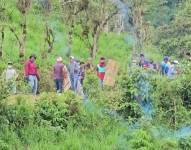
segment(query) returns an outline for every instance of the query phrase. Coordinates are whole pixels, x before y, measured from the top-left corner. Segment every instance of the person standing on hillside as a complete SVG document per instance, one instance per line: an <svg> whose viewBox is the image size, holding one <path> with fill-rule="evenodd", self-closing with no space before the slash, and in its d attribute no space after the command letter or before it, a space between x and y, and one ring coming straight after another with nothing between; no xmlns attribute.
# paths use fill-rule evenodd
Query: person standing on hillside
<svg viewBox="0 0 191 150"><path fill-rule="evenodd" d="M71 85L71 89L74 90L74 70L75 60L73 56L70 56L70 64L68 65L68 69L70 77Z"/></svg>
<svg viewBox="0 0 191 150"><path fill-rule="evenodd" d="M55 85L57 93L62 93L63 89L63 85L64 79L67 75L67 71L65 70L65 66L62 62L62 57L58 57L56 61L56 63L53 68L54 77Z"/></svg>
<svg viewBox="0 0 191 150"><path fill-rule="evenodd" d="M80 83L80 61L78 60L76 60L74 66L74 92L76 93L78 89L77 90L78 86L78 83Z"/></svg>
<svg viewBox="0 0 191 150"><path fill-rule="evenodd" d="M174 77L177 73L177 68L176 68L179 63L177 60L173 60L175 61L172 61L170 67L169 65L168 77L172 79L174 78Z"/></svg>
<svg viewBox="0 0 191 150"><path fill-rule="evenodd" d="M139 66L142 67L144 67L145 63L145 58L144 54L140 54Z"/></svg>
<svg viewBox="0 0 191 150"><path fill-rule="evenodd" d="M83 83L85 76L85 63L84 62L80 62L79 66L80 64L79 68L80 66L79 71L79 75L77 83L77 87L75 92L77 95L82 97L85 98L84 92L83 89Z"/></svg>
<svg viewBox="0 0 191 150"><path fill-rule="evenodd" d="M80 77L80 82L83 87L83 83L85 76L85 63L84 62L80 62L80 73L79 77L80 75L79 79Z"/></svg>
<svg viewBox="0 0 191 150"><path fill-rule="evenodd" d="M80 66L78 61L76 60L75 59L72 55L70 58L70 63L68 67L69 72L70 76L71 84L71 89L76 92L77 88L77 86L79 79Z"/></svg>
<svg viewBox="0 0 191 150"><path fill-rule="evenodd" d="M164 59L161 64L161 71L162 75L168 75L169 69L169 57L164 57Z"/></svg>
<svg viewBox="0 0 191 150"><path fill-rule="evenodd" d="M13 64L14 63L10 62L9 61L7 69L3 72L2 76L3 76L4 79L5 77L5 81L6 83L8 88L12 94L16 94L16 80L18 76L18 75L17 73L15 68L14 70Z"/></svg>
<svg viewBox="0 0 191 150"><path fill-rule="evenodd" d="M29 58L29 59L25 64L25 78L30 85L31 86L32 94L35 95L37 94L38 84L38 82L40 79L39 73L37 67L35 63L36 59L36 56L35 55L31 55Z"/></svg>
<svg viewBox="0 0 191 150"><path fill-rule="evenodd" d="M106 70L106 66L105 59L106 58L102 57L101 56L99 64L97 66L97 75L99 79L99 82L102 89L103 89L103 83L105 75Z"/></svg>

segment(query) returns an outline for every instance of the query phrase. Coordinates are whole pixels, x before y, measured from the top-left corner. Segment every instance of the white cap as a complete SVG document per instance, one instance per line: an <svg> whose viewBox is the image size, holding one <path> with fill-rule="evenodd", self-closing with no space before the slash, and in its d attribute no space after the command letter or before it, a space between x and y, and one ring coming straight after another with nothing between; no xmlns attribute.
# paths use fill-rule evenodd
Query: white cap
<svg viewBox="0 0 191 150"><path fill-rule="evenodd" d="M58 57L57 60L57 62L62 62L62 57Z"/></svg>
<svg viewBox="0 0 191 150"><path fill-rule="evenodd" d="M180 63L176 60L174 60L174 64L178 64Z"/></svg>
<svg viewBox="0 0 191 150"><path fill-rule="evenodd" d="M74 56L70 56L71 59L74 59Z"/></svg>

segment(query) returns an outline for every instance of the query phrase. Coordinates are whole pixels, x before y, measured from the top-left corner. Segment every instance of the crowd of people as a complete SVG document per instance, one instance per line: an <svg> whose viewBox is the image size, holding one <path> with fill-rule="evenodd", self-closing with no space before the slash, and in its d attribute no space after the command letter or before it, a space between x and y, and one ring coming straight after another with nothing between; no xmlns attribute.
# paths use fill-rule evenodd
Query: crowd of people
<svg viewBox="0 0 191 150"><path fill-rule="evenodd" d="M68 65L64 65L62 57L58 57L52 71L54 83L55 83L55 90L58 94L62 93L65 89L64 85L68 84L70 89L76 94L83 96L83 85L85 77L86 71L89 70L96 70L97 75L99 80L100 88L103 88L103 81L105 76L106 68L106 61L104 57L101 57L100 60L99 64L97 64L96 69L93 68L95 68L92 63L90 58L86 63L81 61L70 55L70 61ZM39 86L40 76L39 69L36 64L36 59L38 58L34 55L31 55L24 65L24 81L26 81L30 86L32 95L37 95L38 90ZM9 88L10 93L15 94L17 93L16 86L17 85L16 80L18 76L16 69L13 67L13 63L9 61L7 69L5 69L2 75L4 78L6 83Z"/></svg>
<svg viewBox="0 0 191 150"><path fill-rule="evenodd" d="M105 76L106 70L106 59L103 57L101 57L99 62L96 67L94 67L90 59L86 62L79 61L79 60L72 56L70 56L70 61L68 65L64 65L62 57L58 57L52 71L54 83L55 83L55 90L57 93L61 93L65 90L64 86L68 84L70 89L76 94L83 95L83 85L85 77L86 71L89 70L95 71L99 80L100 89L101 88L103 88L103 84ZM140 54L139 66L145 69L150 69L161 72L161 74L166 76L170 78L172 78L178 73L177 69L177 65L180 63L176 60L172 60L168 57L164 57L163 61L160 63L156 63L151 60L151 61L146 60L144 54ZM34 55L31 55L27 61L25 62L24 69L24 79L30 86L32 95L37 95L37 94L39 87L40 76L39 69L36 64L36 59L38 58ZM4 78L6 83L9 88L9 90L12 94L16 94L17 92L17 86L16 79L18 78L18 74L16 70L13 66L13 62L8 62L8 66L7 67L4 71L2 75Z"/></svg>
<svg viewBox="0 0 191 150"><path fill-rule="evenodd" d="M177 67L179 64L180 63L176 60L171 60L170 57L165 56L162 62L160 63L154 63L151 59L151 61L146 60L144 54L140 54L139 66L145 69L152 69L156 71L158 71L163 75L168 76L166 77L172 78L177 74L180 72L178 71Z"/></svg>

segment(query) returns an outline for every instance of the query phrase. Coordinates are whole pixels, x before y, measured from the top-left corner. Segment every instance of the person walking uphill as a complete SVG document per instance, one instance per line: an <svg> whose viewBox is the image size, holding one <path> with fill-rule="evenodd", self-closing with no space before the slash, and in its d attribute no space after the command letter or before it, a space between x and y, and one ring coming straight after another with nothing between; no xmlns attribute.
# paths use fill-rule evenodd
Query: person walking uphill
<svg viewBox="0 0 191 150"><path fill-rule="evenodd" d="M103 89L103 83L105 75L106 70L106 66L105 59L106 58L102 57L101 56L99 64L97 66L97 76L98 76L101 88Z"/></svg>
<svg viewBox="0 0 191 150"><path fill-rule="evenodd" d="M31 55L29 58L29 59L25 64L25 79L27 80L31 87L32 93L34 95L38 94L37 93L38 86L38 82L40 79L39 73L37 67L35 63L36 57L35 55Z"/></svg>
<svg viewBox="0 0 191 150"><path fill-rule="evenodd" d="M62 62L62 57L58 57L56 61L56 64L54 66L54 71L53 69L54 75L54 77L55 85L57 93L62 93L63 89L63 84L65 76L66 78L67 72L65 69L65 67L63 63Z"/></svg>

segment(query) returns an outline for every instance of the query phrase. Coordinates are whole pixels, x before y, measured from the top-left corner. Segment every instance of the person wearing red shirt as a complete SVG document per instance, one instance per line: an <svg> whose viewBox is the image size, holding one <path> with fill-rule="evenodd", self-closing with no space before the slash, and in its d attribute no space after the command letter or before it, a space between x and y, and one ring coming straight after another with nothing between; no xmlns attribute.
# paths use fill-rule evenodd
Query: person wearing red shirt
<svg viewBox="0 0 191 150"><path fill-rule="evenodd" d="M28 82L30 85L32 89L32 94L35 95L37 94L38 86L38 82L40 79L40 78L37 67L35 63L36 57L35 55L31 55L29 58L29 59L25 64L25 78Z"/></svg>
<svg viewBox="0 0 191 150"><path fill-rule="evenodd" d="M99 79L101 88L103 88L103 81L105 76L106 68L105 58L103 57L100 58L100 62L97 66L97 75Z"/></svg>

